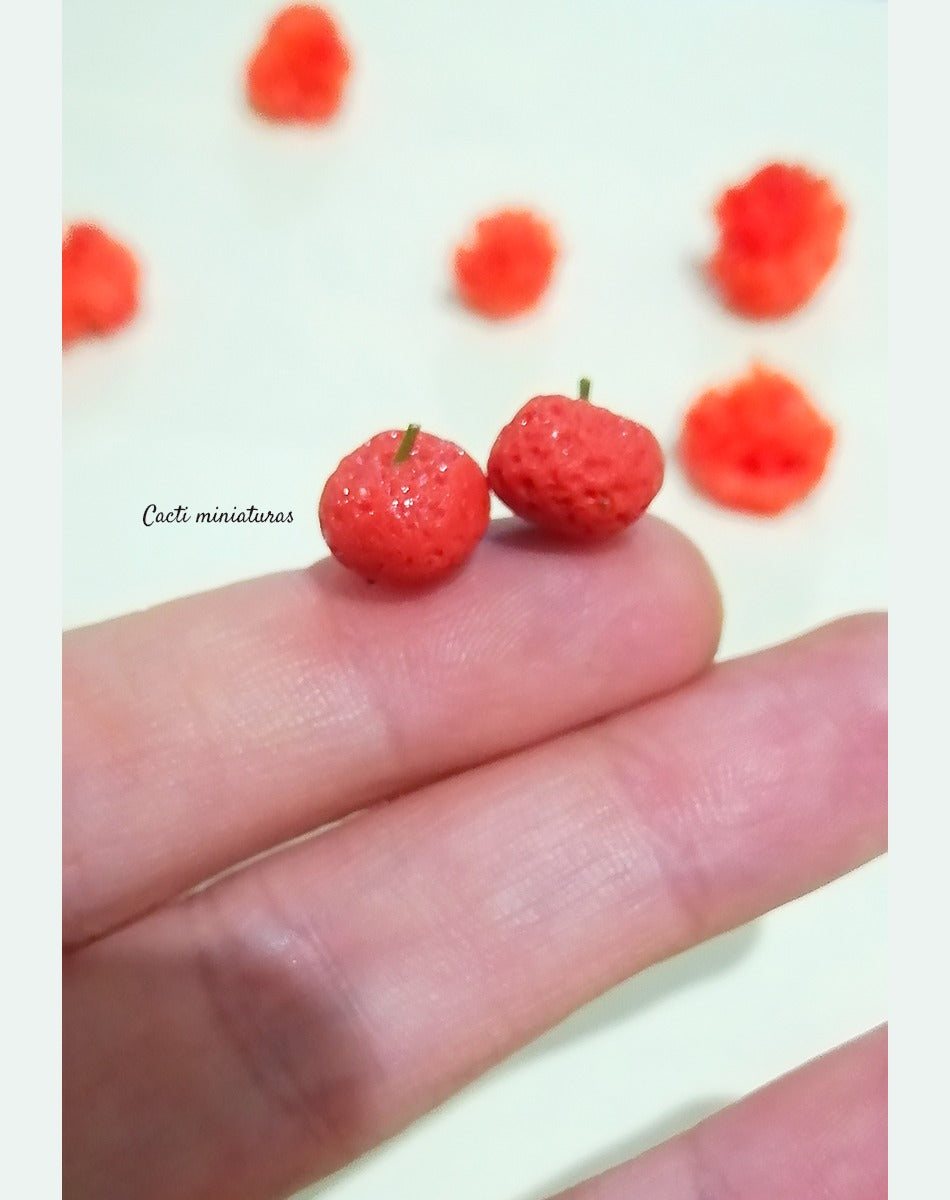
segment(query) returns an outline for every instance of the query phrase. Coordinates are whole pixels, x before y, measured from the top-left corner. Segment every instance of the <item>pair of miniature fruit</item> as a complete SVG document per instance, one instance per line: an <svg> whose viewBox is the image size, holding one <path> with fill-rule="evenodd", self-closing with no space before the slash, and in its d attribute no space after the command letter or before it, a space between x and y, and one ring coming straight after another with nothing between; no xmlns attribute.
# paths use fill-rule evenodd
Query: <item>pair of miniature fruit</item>
<svg viewBox="0 0 950 1200"><path fill-rule="evenodd" d="M621 531L639 518L660 490L664 474L664 455L654 435L641 424L589 403L589 381L581 380L579 399L558 395L537 396L523 406L497 436L489 457L487 475L461 447L410 425L406 431L388 431L376 435L342 460L325 485L319 504L320 527L331 553L344 565L372 581L411 585L436 581L459 567L473 552L490 523L490 489L517 515L555 536L578 542L601 540Z"/></svg>

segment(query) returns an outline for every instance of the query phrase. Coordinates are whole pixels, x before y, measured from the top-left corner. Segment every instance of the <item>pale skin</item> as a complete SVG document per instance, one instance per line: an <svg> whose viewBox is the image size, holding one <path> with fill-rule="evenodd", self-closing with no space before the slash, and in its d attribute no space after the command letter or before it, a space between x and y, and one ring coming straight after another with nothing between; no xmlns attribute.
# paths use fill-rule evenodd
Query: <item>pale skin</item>
<svg viewBox="0 0 950 1200"><path fill-rule="evenodd" d="M595 549L564 549L508 523L496 524L467 567L441 586L408 595L368 586L327 561L64 635L64 1194L75 1200L274 1200L332 1171L397 1131L600 992L657 961L756 916L884 852L886 836L886 632L882 615L856 616L748 658L712 666L722 621L718 591L698 551L671 528L647 516L629 533ZM739 1196L873 1200L885 1196L885 1037L877 1030L636 1160L569 1193L576 1200L716 1200Z"/></svg>

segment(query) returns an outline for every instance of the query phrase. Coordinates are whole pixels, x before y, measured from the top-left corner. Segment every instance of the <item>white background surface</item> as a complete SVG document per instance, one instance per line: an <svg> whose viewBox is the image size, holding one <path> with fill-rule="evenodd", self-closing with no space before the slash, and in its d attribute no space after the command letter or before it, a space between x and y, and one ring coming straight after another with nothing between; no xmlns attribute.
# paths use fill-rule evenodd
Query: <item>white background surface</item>
<svg viewBox="0 0 950 1200"><path fill-rule="evenodd" d="M260 123L243 106L240 70L273 6L253 0L177 0L148 10L116 0L67 0L64 13L64 219L96 218L139 250L146 272L143 314L121 336L69 349L64 360L64 624L74 626L246 576L306 563L323 552L313 512L323 479L342 454L374 431L415 420L462 443L483 462L495 431L531 393L571 389L581 373L593 376L595 399L650 424L669 448L684 407L702 386L740 373L755 356L798 377L838 426L839 441L828 478L807 505L774 522L719 511L690 492L673 466L654 510L684 528L708 555L725 594L724 656L757 648L849 611L885 605L885 6L872 2L515 2L443 3L340 0L335 9L354 52L355 69L344 112L329 129L289 130ZM879 863L624 985L355 1168L313 1190L328 1200L380 1197L531 1200L637 1150L803 1060L884 1020L884 863ZM831 175L851 209L844 256L836 273L805 312L781 323L751 324L725 314L705 290L695 268L711 244L710 204L721 187L773 157L799 159ZM508 202L525 202L549 214L565 247L555 286L538 314L502 325L480 322L452 302L448 255L475 215ZM142 510L149 504L294 509L293 526L142 526Z"/></svg>

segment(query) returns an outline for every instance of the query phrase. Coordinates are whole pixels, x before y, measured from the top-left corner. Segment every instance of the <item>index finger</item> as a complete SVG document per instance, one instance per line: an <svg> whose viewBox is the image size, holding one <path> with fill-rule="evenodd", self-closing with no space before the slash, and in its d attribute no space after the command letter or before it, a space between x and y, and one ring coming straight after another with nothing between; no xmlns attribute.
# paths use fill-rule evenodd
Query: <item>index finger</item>
<svg viewBox="0 0 950 1200"><path fill-rule="evenodd" d="M714 654L722 618L718 592L701 555L681 534L649 516L623 537L590 549L564 548L504 524L479 549L469 567L443 586L423 593L397 594L362 584L332 562L227 588L69 634L64 639L64 943L85 942L240 862L366 805L602 717L676 686L701 671Z"/></svg>

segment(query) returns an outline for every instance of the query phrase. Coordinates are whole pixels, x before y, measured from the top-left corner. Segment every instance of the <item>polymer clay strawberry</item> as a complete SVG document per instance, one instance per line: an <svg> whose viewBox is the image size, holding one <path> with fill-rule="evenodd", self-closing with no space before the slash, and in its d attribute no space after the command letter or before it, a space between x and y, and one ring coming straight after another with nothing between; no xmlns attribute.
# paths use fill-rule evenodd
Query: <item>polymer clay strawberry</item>
<svg viewBox="0 0 950 1200"><path fill-rule="evenodd" d="M837 259L846 210L829 183L800 166L771 162L742 183L725 190L714 209L719 228L719 244L708 265L709 276L727 306L739 314L754 317L780 317L797 310L812 296Z"/></svg>
<svg viewBox="0 0 950 1200"><path fill-rule="evenodd" d="M759 514L775 514L802 500L817 484L824 473L834 443L834 429L792 379L757 364L744 378L703 393L685 415L678 451L686 475L697 489L726 507Z"/></svg>
<svg viewBox="0 0 950 1200"><path fill-rule="evenodd" d="M456 285L460 297L467 307L489 318L507 318L527 311L536 306L550 283L558 253L558 248L551 228L543 219L528 210L506 209L478 220L467 242L457 247L453 262Z"/></svg>
<svg viewBox="0 0 950 1200"><path fill-rule="evenodd" d="M138 307L140 271L135 257L127 247L93 224L77 223L67 229L62 242L62 342L64 346L82 337L108 334L123 326L132 318Z"/></svg>
<svg viewBox="0 0 950 1200"><path fill-rule="evenodd" d="M642 425L589 402L589 380L581 380L579 400L562 395L537 396L524 405L496 439L488 460L488 480L493 491L515 514L560 537L584 541L602 539L620 531L640 517L659 491L664 477L664 455L654 435Z"/></svg>
<svg viewBox="0 0 950 1200"><path fill-rule="evenodd" d="M369 580L411 585L432 582L454 571L469 557L485 533L489 520L490 496L485 475L475 461L457 445L410 425L406 431L392 430L377 434L344 458L326 483L318 506L320 527L330 551L341 563Z"/></svg>
<svg viewBox="0 0 950 1200"><path fill-rule="evenodd" d="M348 50L332 17L323 8L299 3L284 9L271 21L259 46L248 65L246 75L247 94L252 107L262 115L274 120L313 123L328 121L339 108L351 64Z"/></svg>

